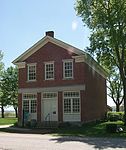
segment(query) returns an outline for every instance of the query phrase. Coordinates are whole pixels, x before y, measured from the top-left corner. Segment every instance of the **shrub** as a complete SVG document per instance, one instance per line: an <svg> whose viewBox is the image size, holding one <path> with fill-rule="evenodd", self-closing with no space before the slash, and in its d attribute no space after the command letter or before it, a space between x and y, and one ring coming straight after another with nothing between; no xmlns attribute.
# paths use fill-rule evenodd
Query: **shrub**
<svg viewBox="0 0 126 150"><path fill-rule="evenodd" d="M124 122L122 121L117 121L115 122L106 122L106 131L110 133L121 132L123 132L124 124Z"/></svg>
<svg viewBox="0 0 126 150"><path fill-rule="evenodd" d="M107 120L112 121L116 121L123 120L124 114L123 112L108 112L107 116Z"/></svg>
<svg viewBox="0 0 126 150"><path fill-rule="evenodd" d="M110 124L106 124L106 131L110 133L115 133L117 130L117 124L113 123L108 123Z"/></svg>

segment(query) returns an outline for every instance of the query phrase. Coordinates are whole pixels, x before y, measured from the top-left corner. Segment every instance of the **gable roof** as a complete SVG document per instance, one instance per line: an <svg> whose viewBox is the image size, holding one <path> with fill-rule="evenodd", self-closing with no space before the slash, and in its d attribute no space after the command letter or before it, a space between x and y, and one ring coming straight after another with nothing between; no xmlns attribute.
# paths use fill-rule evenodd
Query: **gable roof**
<svg viewBox="0 0 126 150"><path fill-rule="evenodd" d="M82 55L83 54L84 56L85 52L75 47L64 42L50 36L46 36L40 40L27 50L12 62L12 63L16 65L17 63L22 62L38 50L42 47L47 43L50 42L57 45L58 46L59 46L78 55Z"/></svg>
<svg viewBox="0 0 126 150"><path fill-rule="evenodd" d="M27 50L12 62L13 64L18 65L21 63L24 63L25 59L26 59L36 52L37 51L42 47L49 42L50 42L65 49L78 55L76 59L84 59L82 60L86 63L100 74L105 78L108 76L107 72L92 58L89 54L69 44L55 38L50 36L46 36L40 40ZM74 58L77 56L72 57Z"/></svg>

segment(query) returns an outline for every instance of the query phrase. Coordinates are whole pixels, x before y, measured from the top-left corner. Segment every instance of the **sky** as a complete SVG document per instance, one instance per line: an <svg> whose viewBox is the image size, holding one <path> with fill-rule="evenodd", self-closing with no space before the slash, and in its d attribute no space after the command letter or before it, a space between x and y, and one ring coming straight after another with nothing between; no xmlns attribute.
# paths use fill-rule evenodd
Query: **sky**
<svg viewBox="0 0 126 150"><path fill-rule="evenodd" d="M38 41L45 36L45 32L48 31L54 31L55 37L63 41L83 50L90 44L89 40L90 32L88 28L84 26L84 24L79 16L76 15L75 8L74 10L76 0L44 0L46 1L40 0L0 0L0 21L1 19L0 28L0 49L4 54L3 61L5 65L5 69L6 68L12 65L12 61Z"/></svg>

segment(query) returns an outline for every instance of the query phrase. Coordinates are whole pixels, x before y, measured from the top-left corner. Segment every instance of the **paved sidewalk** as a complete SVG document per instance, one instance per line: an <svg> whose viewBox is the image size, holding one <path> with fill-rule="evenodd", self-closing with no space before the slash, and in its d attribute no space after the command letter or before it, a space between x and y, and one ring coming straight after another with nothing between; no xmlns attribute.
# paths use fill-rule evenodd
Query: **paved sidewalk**
<svg viewBox="0 0 126 150"><path fill-rule="evenodd" d="M12 124L8 124L10 125L0 125L0 128L8 128L14 125Z"/></svg>
<svg viewBox="0 0 126 150"><path fill-rule="evenodd" d="M36 150L65 150L69 149L70 150L126 150L126 139L116 138L98 138L80 137L62 136L54 136L46 134L45 135L41 134L27 134L9 133L2 133L1 131L0 136L0 150Z"/></svg>

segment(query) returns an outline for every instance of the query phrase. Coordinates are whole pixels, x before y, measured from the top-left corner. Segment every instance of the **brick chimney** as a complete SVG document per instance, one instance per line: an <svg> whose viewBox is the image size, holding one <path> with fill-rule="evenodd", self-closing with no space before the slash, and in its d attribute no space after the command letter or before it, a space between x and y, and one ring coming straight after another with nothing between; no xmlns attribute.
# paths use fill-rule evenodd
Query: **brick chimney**
<svg viewBox="0 0 126 150"><path fill-rule="evenodd" d="M46 36L54 37L54 31L47 31L46 34Z"/></svg>

